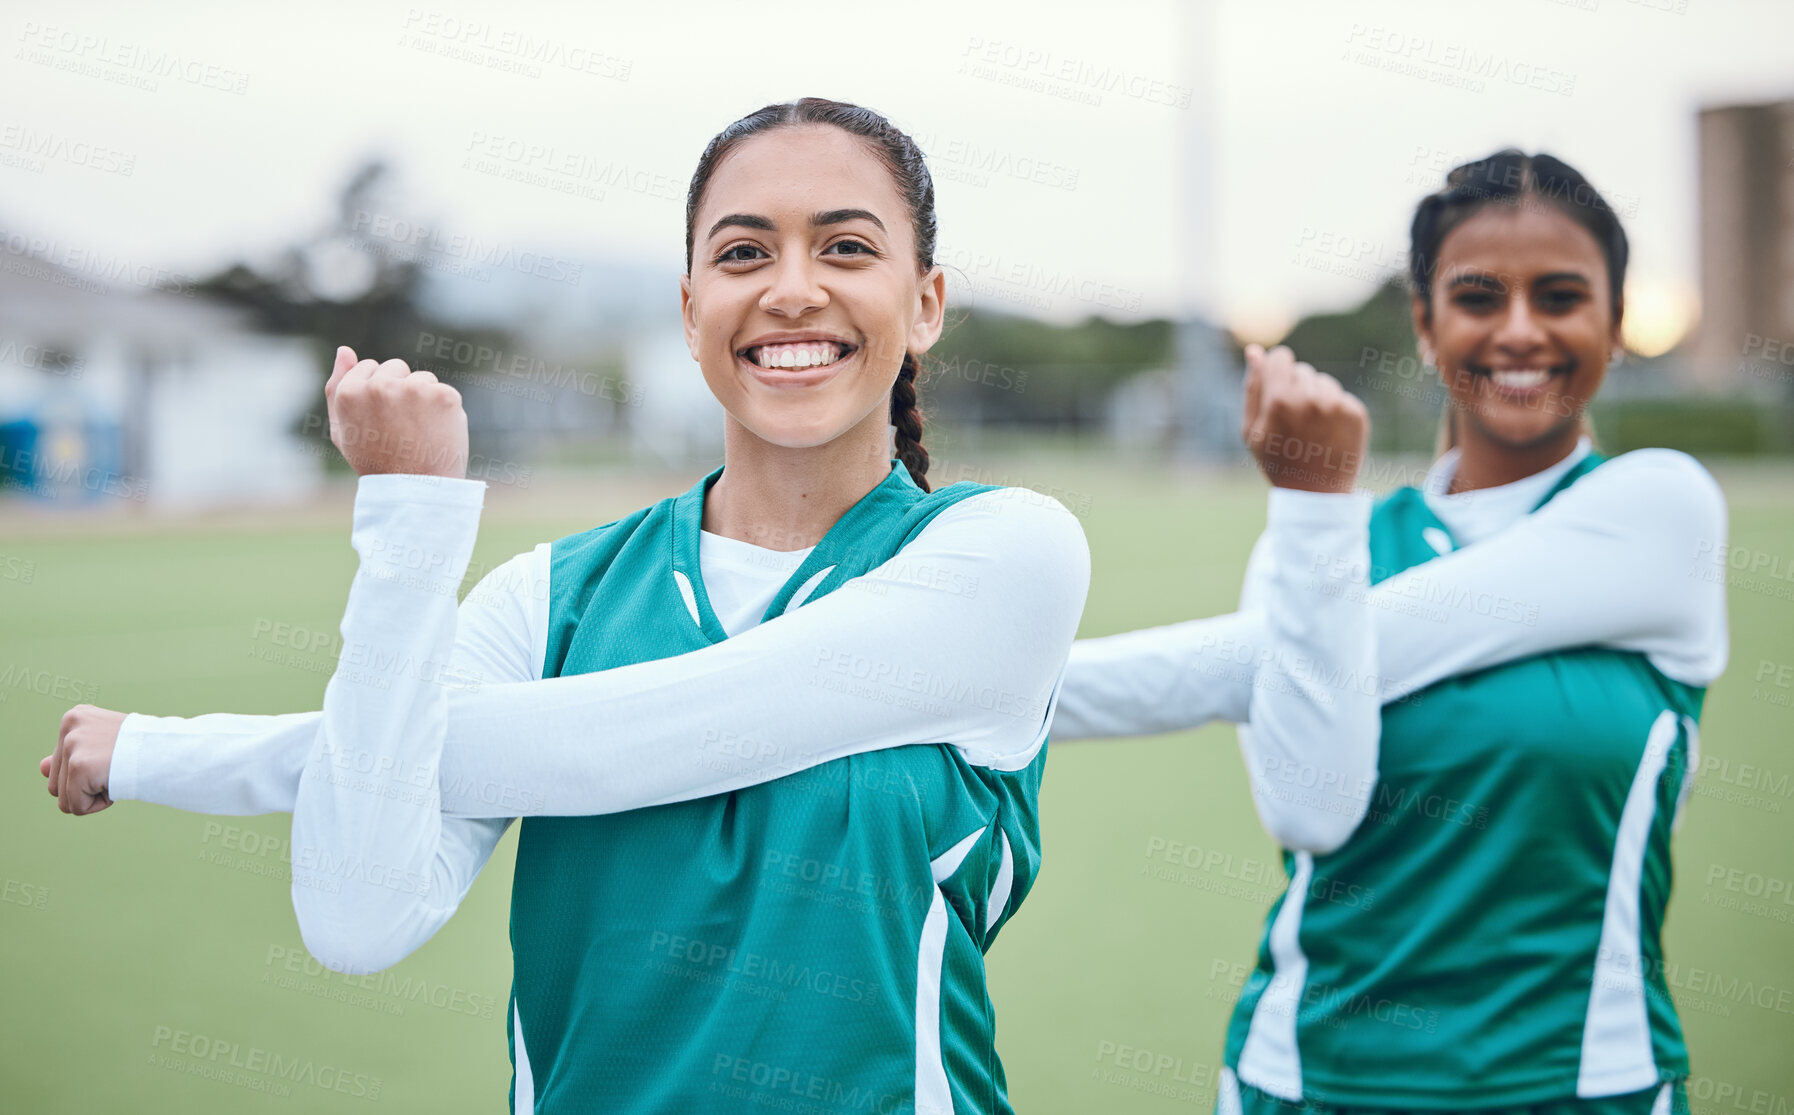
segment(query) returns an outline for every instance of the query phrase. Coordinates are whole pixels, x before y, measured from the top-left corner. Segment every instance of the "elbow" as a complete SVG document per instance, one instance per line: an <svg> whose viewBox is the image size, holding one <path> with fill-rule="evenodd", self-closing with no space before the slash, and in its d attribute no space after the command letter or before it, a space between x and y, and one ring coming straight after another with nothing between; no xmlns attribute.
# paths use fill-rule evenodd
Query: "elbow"
<svg viewBox="0 0 1794 1115"><path fill-rule="evenodd" d="M1262 813L1261 818L1268 833L1283 847L1289 850L1317 855L1331 854L1344 846L1362 822L1365 812L1364 803L1340 799L1336 803L1341 809L1337 812L1321 808L1304 810L1300 815L1286 814L1279 816Z"/></svg>
<svg viewBox="0 0 1794 1115"><path fill-rule="evenodd" d="M352 903L340 906L327 901L320 901L314 889L302 882L299 873L295 873L293 898L301 939L310 955L328 969L344 975L366 975L393 967L415 950L416 944L404 933L397 917L387 919L388 924L380 924L374 919L387 912L365 905ZM311 884L329 881L310 879Z"/></svg>
<svg viewBox="0 0 1794 1115"><path fill-rule="evenodd" d="M411 946L395 937L368 933L356 927L322 919L301 917L299 921L301 938L308 952L324 967L343 975L363 975L375 973L394 966L411 953Z"/></svg>

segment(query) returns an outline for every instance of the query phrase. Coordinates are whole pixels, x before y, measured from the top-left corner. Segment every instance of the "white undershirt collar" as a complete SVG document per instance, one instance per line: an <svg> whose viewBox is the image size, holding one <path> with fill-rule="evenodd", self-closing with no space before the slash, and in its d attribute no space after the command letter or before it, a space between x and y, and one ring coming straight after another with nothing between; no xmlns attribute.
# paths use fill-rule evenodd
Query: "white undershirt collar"
<svg viewBox="0 0 1794 1115"><path fill-rule="evenodd" d="M1532 511L1556 483L1592 451L1592 441L1583 436L1562 460L1538 472L1507 484L1447 495L1460 458L1460 451L1455 447L1444 454L1433 464L1421 486L1428 507L1450 530L1459 546L1471 544L1497 533Z"/></svg>

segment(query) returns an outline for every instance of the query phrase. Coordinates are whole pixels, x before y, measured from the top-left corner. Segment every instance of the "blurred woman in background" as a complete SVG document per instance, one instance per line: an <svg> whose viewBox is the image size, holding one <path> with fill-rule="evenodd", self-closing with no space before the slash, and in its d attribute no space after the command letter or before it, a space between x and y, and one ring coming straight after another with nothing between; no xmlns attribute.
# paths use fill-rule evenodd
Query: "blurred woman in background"
<svg viewBox="0 0 1794 1115"><path fill-rule="evenodd" d="M1421 352L1450 392L1446 445L1422 485L1392 492L1372 514L1369 575L1377 662L1335 684L1375 686L1385 703L1375 781L1330 790L1314 769L1252 762L1256 718L1240 730L1257 799L1302 797L1320 808L1355 808L1362 821L1336 846L1285 851L1288 888L1268 914L1257 962L1232 1014L1217 1110L1225 1113L1461 1111L1643 1115L1686 1110L1687 1051L1664 978L1661 932L1671 884L1670 838L1695 776L1701 700L1728 658L1724 582L1711 564L1725 549L1725 499L1711 476L1685 453L1649 448L1606 460L1585 435L1584 412L1620 352L1627 239L1613 211L1579 172L1551 157L1507 150L1451 171L1443 190L1422 200L1411 227L1412 317ZM1172 625L1074 645L1054 727L1058 739L1180 729L1201 641L1194 625ZM1261 544L1249 563L1241 610L1251 609L1276 574L1277 556Z"/></svg>

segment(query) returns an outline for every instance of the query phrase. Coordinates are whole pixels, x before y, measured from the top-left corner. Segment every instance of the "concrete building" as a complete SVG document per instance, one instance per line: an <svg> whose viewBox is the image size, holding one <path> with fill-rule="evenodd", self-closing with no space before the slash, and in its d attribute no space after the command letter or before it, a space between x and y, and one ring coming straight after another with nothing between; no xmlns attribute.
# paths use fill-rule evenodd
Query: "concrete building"
<svg viewBox="0 0 1794 1115"><path fill-rule="evenodd" d="M1693 353L1694 380L1704 388L1782 399L1794 397L1794 100L1775 103L1708 108L1699 114L1699 164L1702 320Z"/></svg>

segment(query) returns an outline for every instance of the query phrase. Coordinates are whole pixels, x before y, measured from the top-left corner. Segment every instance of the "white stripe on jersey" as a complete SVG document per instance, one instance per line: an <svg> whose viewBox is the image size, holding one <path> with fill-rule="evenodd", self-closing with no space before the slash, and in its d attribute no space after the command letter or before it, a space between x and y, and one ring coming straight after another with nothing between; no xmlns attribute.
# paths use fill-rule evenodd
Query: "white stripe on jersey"
<svg viewBox="0 0 1794 1115"><path fill-rule="evenodd" d="M694 624L701 626L701 619L697 606L693 587L689 579L682 571L673 570L672 575L675 580L679 592Z"/></svg>
<svg viewBox="0 0 1794 1115"><path fill-rule="evenodd" d="M1312 854L1295 852L1296 868L1268 937L1273 965L1273 975L1255 1007L1239 1059L1238 1077L1261 1091L1293 1102L1303 1097L1301 1065L1297 1041L1297 1012L1306 983L1307 959L1300 946L1298 932L1313 871Z"/></svg>
<svg viewBox="0 0 1794 1115"><path fill-rule="evenodd" d="M1686 805L1691 795L1700 764L1699 731L1699 724L1694 718L1684 715L1682 722L1687 741L1687 748L1683 781L1678 795L1672 823L1672 831L1678 830L1682 822Z"/></svg>
<svg viewBox="0 0 1794 1115"><path fill-rule="evenodd" d="M1237 1078L1231 1069L1222 1066L1216 1104L1216 1115L1243 1115L1243 1102L1239 1089Z"/></svg>
<svg viewBox="0 0 1794 1115"><path fill-rule="evenodd" d="M915 1075L915 1115L952 1115L953 1105L940 1045L940 994L948 915L944 895L939 886L957 871L973 846L986 830L986 825L966 837L931 862L931 875L935 882L934 895L924 925L918 949L917 980Z"/></svg>
<svg viewBox="0 0 1794 1115"><path fill-rule="evenodd" d="M833 572L836 566L830 565L806 580L802 586L794 593L781 613L787 613L799 607L806 601L816 588L829 574Z"/></svg>
<svg viewBox="0 0 1794 1115"><path fill-rule="evenodd" d="M1617 833L1591 994L1584 1025L1577 1093L1578 1098L1601 1097L1644 1090L1658 1082L1645 994L1640 913L1642 872L1650 831L1656 816L1656 788L1680 729L1676 712L1665 709L1654 722L1621 815Z"/></svg>
<svg viewBox="0 0 1794 1115"><path fill-rule="evenodd" d="M985 935L988 939L992 927L1002 916L1006 909L1013 885L1013 854L1005 832L999 830L1001 856L998 876L988 896L984 929Z"/></svg>
<svg viewBox="0 0 1794 1115"><path fill-rule="evenodd" d="M513 1115L533 1115L534 1101L533 1076L526 1049L519 1010L513 1001L513 1029L515 1088Z"/></svg>

